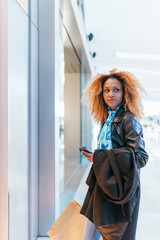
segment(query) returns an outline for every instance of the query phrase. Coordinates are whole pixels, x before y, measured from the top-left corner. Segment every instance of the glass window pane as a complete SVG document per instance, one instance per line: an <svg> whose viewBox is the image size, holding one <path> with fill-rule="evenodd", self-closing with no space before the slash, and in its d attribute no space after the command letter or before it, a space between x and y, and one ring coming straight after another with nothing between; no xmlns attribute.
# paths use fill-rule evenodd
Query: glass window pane
<svg viewBox="0 0 160 240"><path fill-rule="evenodd" d="M60 210L61 212L68 203L74 196L83 176L85 171L88 164L87 160L81 161L79 149L81 145L81 104L80 100L81 96L81 74L80 63L76 55L72 45L68 36L64 28L61 32L61 42L60 65L60 69L61 77L59 83L59 97L59 110L60 108L59 116L59 122L60 130L59 128L60 137L59 141L60 145Z"/></svg>

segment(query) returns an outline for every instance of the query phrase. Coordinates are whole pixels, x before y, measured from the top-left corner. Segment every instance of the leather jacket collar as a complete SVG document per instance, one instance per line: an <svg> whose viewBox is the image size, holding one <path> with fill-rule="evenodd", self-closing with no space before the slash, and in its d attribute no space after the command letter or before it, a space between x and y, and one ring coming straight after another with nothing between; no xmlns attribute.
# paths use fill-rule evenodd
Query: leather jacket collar
<svg viewBox="0 0 160 240"><path fill-rule="evenodd" d="M124 114L122 114L126 112L125 111L123 104L122 104L118 110L113 120L113 123L116 123L121 122Z"/></svg>

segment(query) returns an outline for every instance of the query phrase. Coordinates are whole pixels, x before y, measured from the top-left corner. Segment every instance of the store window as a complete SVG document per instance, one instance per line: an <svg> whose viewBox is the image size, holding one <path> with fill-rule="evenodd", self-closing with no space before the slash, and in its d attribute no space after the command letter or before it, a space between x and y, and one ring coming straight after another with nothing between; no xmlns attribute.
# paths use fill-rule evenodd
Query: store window
<svg viewBox="0 0 160 240"><path fill-rule="evenodd" d="M59 151L60 161L60 211L62 211L69 201L73 198L80 183L86 168L87 161L81 161L80 153L79 148L81 144L81 99L81 64L79 59L76 54L75 49L66 29L61 25L62 29L60 34L61 38L60 64L59 98L59 139L60 147Z"/></svg>

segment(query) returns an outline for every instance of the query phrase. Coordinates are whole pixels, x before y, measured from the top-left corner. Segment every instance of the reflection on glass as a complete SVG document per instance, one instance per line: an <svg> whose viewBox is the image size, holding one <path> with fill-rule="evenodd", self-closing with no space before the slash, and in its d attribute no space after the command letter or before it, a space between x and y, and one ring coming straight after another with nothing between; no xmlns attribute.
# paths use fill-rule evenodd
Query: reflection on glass
<svg viewBox="0 0 160 240"><path fill-rule="evenodd" d="M87 161L80 161L80 154L79 149L81 142L81 125L80 92L80 75L81 77L80 68L80 63L76 55L72 45L66 33L65 29L63 29L63 36L61 40L63 47L61 47L60 58L59 66L60 66L59 92L59 147L60 145L59 152L60 160L59 158L60 166L60 211L62 211L69 201L73 198L80 183L86 168Z"/></svg>

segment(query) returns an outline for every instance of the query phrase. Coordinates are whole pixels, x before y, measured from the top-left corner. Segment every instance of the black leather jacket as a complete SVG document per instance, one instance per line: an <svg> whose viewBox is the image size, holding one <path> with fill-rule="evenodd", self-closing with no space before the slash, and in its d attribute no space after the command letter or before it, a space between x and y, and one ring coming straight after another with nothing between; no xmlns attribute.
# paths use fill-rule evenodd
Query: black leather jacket
<svg viewBox="0 0 160 240"><path fill-rule="evenodd" d="M111 128L111 134L112 144L113 148L126 147L130 147L134 150L136 158L137 168L141 168L145 166L148 160L148 155L146 151L145 150L145 143L143 137L143 130L141 125L137 119L132 113L128 112L125 111L123 105L118 109L118 110L113 120ZM102 124L100 132L101 132L103 125L104 124Z"/></svg>
<svg viewBox="0 0 160 240"><path fill-rule="evenodd" d="M134 196L131 200L122 206L111 203L106 200L102 197L100 197L100 192L98 193L99 188L95 190L95 187L89 187L86 197L81 210L81 214L85 215L88 218L95 223L96 226L99 226L123 222L127 222L131 220L133 210L137 201L140 196L140 185L139 183ZM145 166L148 160L148 155L145 149L145 145L143 137L143 130L141 125L135 116L131 113L125 111L123 105L118 109L118 110L113 120L111 128L111 137L113 149L123 147L131 147L135 154L135 159L137 166L139 169ZM103 124L102 124L100 132L102 131ZM99 200L96 200L98 196ZM94 154L93 157L94 159Z"/></svg>

